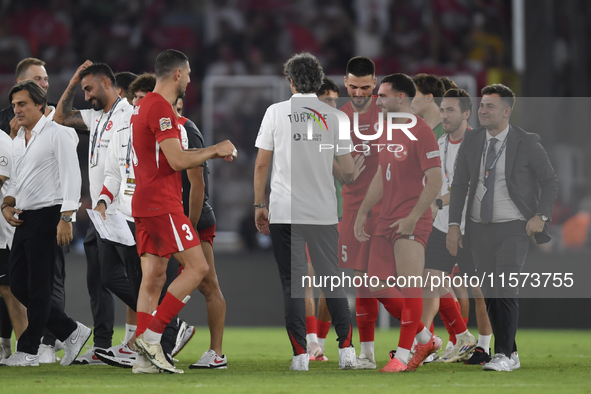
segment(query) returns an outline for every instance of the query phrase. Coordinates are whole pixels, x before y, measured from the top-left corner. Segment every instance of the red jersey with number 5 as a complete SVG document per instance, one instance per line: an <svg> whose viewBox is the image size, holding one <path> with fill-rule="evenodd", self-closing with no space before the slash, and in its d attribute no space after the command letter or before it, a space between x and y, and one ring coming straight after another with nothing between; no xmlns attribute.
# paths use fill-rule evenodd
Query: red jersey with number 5
<svg viewBox="0 0 591 394"><path fill-rule="evenodd" d="M414 142L400 129L393 130L391 140L386 142L386 147L380 151L379 156L383 186L382 208L378 225L374 234L379 235L389 234L394 230L388 227L397 220L407 217L418 201L426 183L425 171L430 168L441 166L439 147L435 136L432 130L422 118L416 116L417 124L408 130L418 139ZM419 221L432 224L432 212L428 208Z"/></svg>
<svg viewBox="0 0 591 394"><path fill-rule="evenodd" d="M364 164L366 168L364 170L354 182L349 185L343 185L342 194L344 211L357 211L360 207L378 167L378 147L370 144L378 144L379 140L372 141L359 139L353 130L354 126L354 116L355 112L350 101L339 109L347 114L350 120L351 129L350 134L355 151L351 153L353 157L360 154L365 156ZM367 112L358 115L358 129L360 134L372 136L377 134L378 125L383 116L381 110L375 103L378 98L372 97L372 104ZM378 202L377 206L379 209L380 202Z"/></svg>
<svg viewBox="0 0 591 394"><path fill-rule="evenodd" d="M160 144L164 139L177 138L181 144L181 134L177 119L171 104L159 94L150 92L141 100L139 105L135 108L131 120L131 129L133 149L133 161L136 185L132 201L132 217L149 217L178 212L184 212L182 201L182 180L181 173L172 169L160 148Z"/></svg>

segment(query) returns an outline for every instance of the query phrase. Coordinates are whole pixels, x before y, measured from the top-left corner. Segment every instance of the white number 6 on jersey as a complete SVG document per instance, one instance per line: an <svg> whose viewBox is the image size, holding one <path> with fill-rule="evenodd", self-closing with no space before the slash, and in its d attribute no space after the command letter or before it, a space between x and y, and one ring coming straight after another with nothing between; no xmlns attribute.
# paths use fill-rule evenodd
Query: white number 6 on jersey
<svg viewBox="0 0 591 394"><path fill-rule="evenodd" d="M193 239L193 235L191 231L191 229L188 224L183 224L182 226L182 230L183 230L187 233L186 238L188 241L192 241Z"/></svg>

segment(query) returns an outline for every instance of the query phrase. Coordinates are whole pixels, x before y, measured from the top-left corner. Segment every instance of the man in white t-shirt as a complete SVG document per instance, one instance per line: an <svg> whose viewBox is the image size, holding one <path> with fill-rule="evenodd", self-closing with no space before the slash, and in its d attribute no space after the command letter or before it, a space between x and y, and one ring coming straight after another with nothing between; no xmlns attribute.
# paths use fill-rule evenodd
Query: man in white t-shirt
<svg viewBox="0 0 591 394"><path fill-rule="evenodd" d="M349 121L346 115L320 101L315 94L321 86L324 74L321 66L314 56L307 53L296 54L285 63L284 72L290 84L293 95L291 99L270 106L266 112L255 145L259 150L256 162L254 180L256 226L261 233L272 236L274 253L283 287L286 326L293 350L291 370L308 371L309 357L306 352L305 291L303 280L307 273L307 262L305 248L307 243L315 273L320 276L342 276L337 264L338 230L337 203L332 172L334 155L339 160L345 182L353 182L355 165L350 153L352 148L349 135ZM331 289L330 285L321 287L324 292L328 308L338 335L339 347L339 365L341 369L354 369L356 365L356 354L351 342L352 332L348 304L342 287ZM265 189L268 171L272 161L270 205L268 211L265 202ZM339 140L339 126L344 116L348 139Z"/></svg>
<svg viewBox="0 0 591 394"><path fill-rule="evenodd" d="M88 168L89 172L90 193L93 208L97 205L105 177L105 165L107 157L107 149L114 133L128 127L133 108L125 99L121 99L117 92L114 74L108 65L100 63L94 64L88 60L75 72L59 102L54 117L55 122L89 132ZM91 222L84 243L87 260L87 282L94 323L94 346L75 361L80 364L103 364L94 354L94 348L111 349L114 320L114 294L135 312L136 301L126 274L126 268L119 258L115 246L100 239ZM76 111L71 109L78 84L83 88L86 101L92 104L93 109ZM116 203L108 208L107 213L115 213Z"/></svg>
<svg viewBox="0 0 591 394"><path fill-rule="evenodd" d="M452 256L446 248L446 239L449 226L449 194L455 170L456 158L465 133L469 129L468 120L471 114L472 103L469 95L464 89L450 89L444 95L440 105L441 121L445 134L438 141L442 165L441 169L443 182L439 197L435 201L432 207L434 219L433 229L426 246L424 276L441 278L446 277L452 272L454 265L458 265L461 273L470 276L475 275L475 266L471 251L467 248L460 248L457 256ZM422 323L429 326L438 311L447 321L452 322L451 328L456 337L456 344L452 347L448 347L438 361L444 362L454 362L467 359L477 345L474 336L469 332L458 308L453 294L448 290L449 284L442 283L438 286L430 288L430 280L424 292ZM476 287L473 291L476 298L478 325L480 334L478 344L483 349L476 354L477 358L481 357L484 363L490 359L488 355L491 335L491 330L480 288ZM465 221L465 209L461 225L461 232L464 233Z"/></svg>

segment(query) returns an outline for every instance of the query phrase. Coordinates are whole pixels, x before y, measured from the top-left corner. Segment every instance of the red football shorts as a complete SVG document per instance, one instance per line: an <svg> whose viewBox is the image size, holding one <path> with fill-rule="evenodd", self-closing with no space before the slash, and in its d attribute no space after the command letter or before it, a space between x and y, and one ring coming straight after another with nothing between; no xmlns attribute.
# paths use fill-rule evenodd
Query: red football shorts
<svg viewBox="0 0 591 394"><path fill-rule="evenodd" d="M394 229L386 234L376 235L372 237L371 251L369 257L368 276L375 276L382 280L386 281L389 276L396 276L396 265L393 245L396 240L402 238L414 240L421 243L425 249L432 228L422 221L419 221L412 236L396 234Z"/></svg>
<svg viewBox="0 0 591 394"><path fill-rule="evenodd" d="M199 231L198 232L199 238L201 242L201 243L206 242L211 243L209 244L213 245L213 240L215 237L215 232L216 226L215 224L203 230Z"/></svg>
<svg viewBox="0 0 591 394"><path fill-rule="evenodd" d="M189 220L182 212L178 212L151 217L135 218L136 228L136 238L138 253L140 256L147 253L163 257L170 258L172 254L200 245L200 241Z"/></svg>
<svg viewBox="0 0 591 394"><path fill-rule="evenodd" d="M352 269L358 271L367 272L371 245L372 240L361 242L356 239L354 235L354 226L357 215L357 211L343 211L342 220L338 223L339 239L338 251L339 255L339 267ZM364 229L366 233L372 236L376 227L379 215L373 209L368 216Z"/></svg>

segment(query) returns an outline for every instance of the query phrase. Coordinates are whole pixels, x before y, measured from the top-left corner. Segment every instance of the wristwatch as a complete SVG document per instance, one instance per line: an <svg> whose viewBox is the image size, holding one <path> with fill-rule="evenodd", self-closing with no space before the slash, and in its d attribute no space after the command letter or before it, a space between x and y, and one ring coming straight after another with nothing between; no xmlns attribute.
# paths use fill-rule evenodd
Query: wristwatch
<svg viewBox="0 0 591 394"><path fill-rule="evenodd" d="M539 213L535 214L541 217L540 218L545 222L548 222L549 221L549 217L543 214Z"/></svg>
<svg viewBox="0 0 591 394"><path fill-rule="evenodd" d="M435 200L436 205L437 205L439 210L442 210L443 208L443 203L442 199L439 199L439 198Z"/></svg>
<svg viewBox="0 0 591 394"><path fill-rule="evenodd" d="M61 220L62 220L67 223L73 222L72 221L72 216L68 215L64 215L66 214L62 215L61 216Z"/></svg>
<svg viewBox="0 0 591 394"><path fill-rule="evenodd" d="M263 202L259 204L254 204L252 205L256 208L264 208L266 207L266 203L264 202Z"/></svg>

